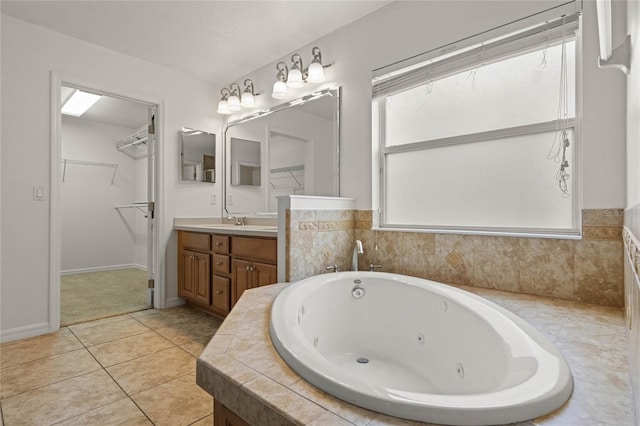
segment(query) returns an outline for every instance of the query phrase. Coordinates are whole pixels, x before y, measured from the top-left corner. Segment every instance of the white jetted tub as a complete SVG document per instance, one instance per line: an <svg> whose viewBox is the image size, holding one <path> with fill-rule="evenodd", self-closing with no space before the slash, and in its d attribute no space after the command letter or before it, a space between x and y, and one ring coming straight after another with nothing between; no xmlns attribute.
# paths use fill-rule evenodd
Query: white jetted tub
<svg viewBox="0 0 640 426"><path fill-rule="evenodd" d="M401 418L450 425L483 425L513 423L541 416L563 405L573 391L572 375L564 358L548 340L527 323L509 311L483 298L451 286L414 277L377 272L342 272L319 275L293 283L277 297L272 308L270 328L271 338L276 349L289 366L313 385L352 404Z"/></svg>

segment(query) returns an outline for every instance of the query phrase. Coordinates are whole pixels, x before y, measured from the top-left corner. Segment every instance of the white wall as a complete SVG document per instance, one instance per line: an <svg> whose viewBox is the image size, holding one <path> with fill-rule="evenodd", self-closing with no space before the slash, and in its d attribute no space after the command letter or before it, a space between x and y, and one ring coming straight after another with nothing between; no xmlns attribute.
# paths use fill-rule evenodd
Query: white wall
<svg viewBox="0 0 640 426"><path fill-rule="evenodd" d="M558 1L429 1L425 2L395 2L351 24L296 50L308 64L312 46L321 47L324 62L333 64L326 72L328 82L321 84L309 84L303 89L292 91L291 99L318 89L338 84L342 86L341 133L341 196L356 198L356 209L368 209L372 207L371 150L371 78L373 70L525 17L563 3ZM583 82L584 96L583 169L584 173L583 208L611 208L624 206L625 200L624 141L625 137L624 114L624 78L617 73L597 68L598 50L594 0L585 0L584 5L584 47L583 54L584 78ZM281 60L288 61L289 54L239 79L252 78L257 90L266 92L266 96L257 97L261 109L283 102L269 97L275 78L275 64Z"/></svg>
<svg viewBox="0 0 640 426"><path fill-rule="evenodd" d="M92 162L117 164L117 170L107 167L91 165L67 164L61 189L62 203L62 233L61 268L62 272L103 268L134 263L134 244L136 221L135 212L130 209L116 210L115 206L129 204L134 201L136 189L136 175L135 160L115 148L115 142L133 133L135 129L98 123L75 117L62 116L61 155L63 159Z"/></svg>
<svg viewBox="0 0 640 426"><path fill-rule="evenodd" d="M49 331L49 252L50 130L51 71L74 77L95 88L125 94L135 99L158 99L162 104L164 115L158 148L162 162L161 190L163 214L158 217L158 226L163 239L159 243L160 259L167 259L159 268L166 273L167 303L177 303L176 238L171 232L174 216L219 216L220 206L210 206L210 193L215 192L220 197L220 184L182 183L179 179L179 131L183 126L218 134L222 121L212 113L218 100L212 87L183 74L39 27L2 14L1 36L2 138L1 189L2 193L1 231L2 273L0 320L3 340ZM48 201L32 201L32 185L43 185ZM25 175L22 167L28 161L32 171Z"/></svg>

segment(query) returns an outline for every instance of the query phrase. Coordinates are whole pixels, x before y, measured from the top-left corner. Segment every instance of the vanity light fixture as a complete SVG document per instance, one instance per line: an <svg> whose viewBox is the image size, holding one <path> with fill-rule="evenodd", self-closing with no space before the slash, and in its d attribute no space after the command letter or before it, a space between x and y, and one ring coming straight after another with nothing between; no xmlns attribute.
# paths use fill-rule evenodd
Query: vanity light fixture
<svg viewBox="0 0 640 426"><path fill-rule="evenodd" d="M291 69L289 71L288 78L286 83L287 87L292 88L301 88L304 86L303 75L303 68L302 59L300 55L296 53L292 55L291 59L292 63Z"/></svg>
<svg viewBox="0 0 640 426"><path fill-rule="evenodd" d="M230 86L230 95L228 99L228 108L231 112L235 112L241 110L240 99L240 86L236 83L232 83Z"/></svg>
<svg viewBox="0 0 640 426"><path fill-rule="evenodd" d="M228 99L230 95L230 93L229 89L225 88L224 87L221 91L222 97L218 104L218 106L217 113L222 114L231 114L232 111L229 109L228 104Z"/></svg>
<svg viewBox="0 0 640 426"><path fill-rule="evenodd" d="M255 96L259 96L261 94L255 92L254 85L251 79L246 79L244 82L244 88L241 94L241 87L236 83L232 83L229 88L223 88L221 91L222 96L218 104L217 112L220 114L231 114L241 110L243 108L251 108L255 107Z"/></svg>
<svg viewBox="0 0 640 426"><path fill-rule="evenodd" d="M293 54L291 58L292 64L290 70L284 62L278 62L276 66L278 72L276 76L276 81L273 86L272 97L279 99L284 99L287 95L287 88L299 88L303 87L305 82L314 83L320 83L325 80L324 69L332 65L323 65L320 47L314 47L312 50L312 59L308 69L304 69L301 56L297 53Z"/></svg>
<svg viewBox="0 0 640 426"><path fill-rule="evenodd" d="M251 79L247 79L243 82L245 87L240 99L240 103L241 107L247 108L251 108L255 106L255 102L254 98L257 94L254 93L254 88L253 83Z"/></svg>
<svg viewBox="0 0 640 426"><path fill-rule="evenodd" d="M324 68L331 66L329 65L324 66L322 63L321 54L321 50L317 47L313 47L312 52L313 58L311 63L309 66L308 71L307 82L318 83L325 81Z"/></svg>
<svg viewBox="0 0 640 426"><path fill-rule="evenodd" d="M278 99L284 99L287 95L287 86L285 82L287 81L289 72L288 68L284 62L278 62L275 68L279 71L276 75L276 81L274 84L272 92L272 97Z"/></svg>

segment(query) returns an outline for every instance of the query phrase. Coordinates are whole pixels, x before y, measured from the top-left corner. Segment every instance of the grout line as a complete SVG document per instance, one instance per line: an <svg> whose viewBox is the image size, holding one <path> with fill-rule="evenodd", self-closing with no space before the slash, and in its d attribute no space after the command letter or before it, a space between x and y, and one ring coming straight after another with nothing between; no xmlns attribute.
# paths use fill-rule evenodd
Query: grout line
<svg viewBox="0 0 640 426"><path fill-rule="evenodd" d="M143 323L136 318L126 314L130 318L149 329L143 332L121 337L92 345L88 346L82 341L74 331L67 326L63 327L68 329L69 334L74 337L81 346L65 352L57 353L48 357L43 357L38 359L48 358L71 352L85 350L96 362L98 367L94 370L64 378L64 379L49 383L26 390L15 395L11 395L11 397L18 395L71 379L94 373L101 370L105 372L122 391L124 395L121 399L128 398L142 413L153 425L154 423L147 414L136 402L129 393L128 394L118 381L106 369L133 360L138 359L151 354L146 354L108 367L103 366L93 353L88 349L101 344L114 342L126 338L133 337L152 332L163 339L170 343L170 347L151 353L156 354L165 350L177 348L181 350L189 356L196 359L199 358L182 347ZM104 407L120 400L120 398L92 409L65 419L61 420L61 422L83 415L87 413ZM153 386L149 389L162 385L194 373L195 368L184 374ZM208 336L196 337L191 339L181 344L183 345L207 337L211 338L213 336ZM1 400L0 402L0 416L4 423L4 414L2 410ZM207 417L212 414L208 415L195 421L194 423ZM94 327L88 327L79 330L89 329ZM97 326L104 325L108 325L109 323L96 325ZM114 323L120 322L116 320Z"/></svg>

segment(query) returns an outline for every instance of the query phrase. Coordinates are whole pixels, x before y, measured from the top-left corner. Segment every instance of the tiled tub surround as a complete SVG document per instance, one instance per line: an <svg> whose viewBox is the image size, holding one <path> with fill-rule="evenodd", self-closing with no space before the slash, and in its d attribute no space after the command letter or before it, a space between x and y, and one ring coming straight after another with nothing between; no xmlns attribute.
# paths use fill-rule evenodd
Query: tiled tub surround
<svg viewBox="0 0 640 426"><path fill-rule="evenodd" d="M625 323L629 345L630 371L634 396L635 414L640 422L640 278L640 205L625 211L624 243L625 247L625 272L624 276L625 286Z"/></svg>
<svg viewBox="0 0 640 426"><path fill-rule="evenodd" d="M364 253L359 260L359 269L368 269L370 264L382 265L381 270L435 280L441 282L558 298L616 307L623 307L623 246L622 239L623 209L601 209L582 211L583 240L543 238L462 235L439 233L382 231L372 230L372 212L360 210L288 210L287 215L287 281L293 281L326 272L326 266L337 264L341 270L349 270L354 240L359 238L364 244Z"/></svg>
<svg viewBox="0 0 640 426"><path fill-rule="evenodd" d="M284 363L272 346L268 329L271 306L277 294L290 284L278 284L246 291L232 312L225 320L198 359L196 378L198 384L250 424L263 426L278 425L413 425L417 424L360 408L337 399L315 388L302 379ZM542 332L567 358L574 377L574 394L563 407L548 415L522 424L531 425L634 425L631 404L631 388L629 381L624 323L622 309L465 286L464 289L483 296L511 310Z"/></svg>

